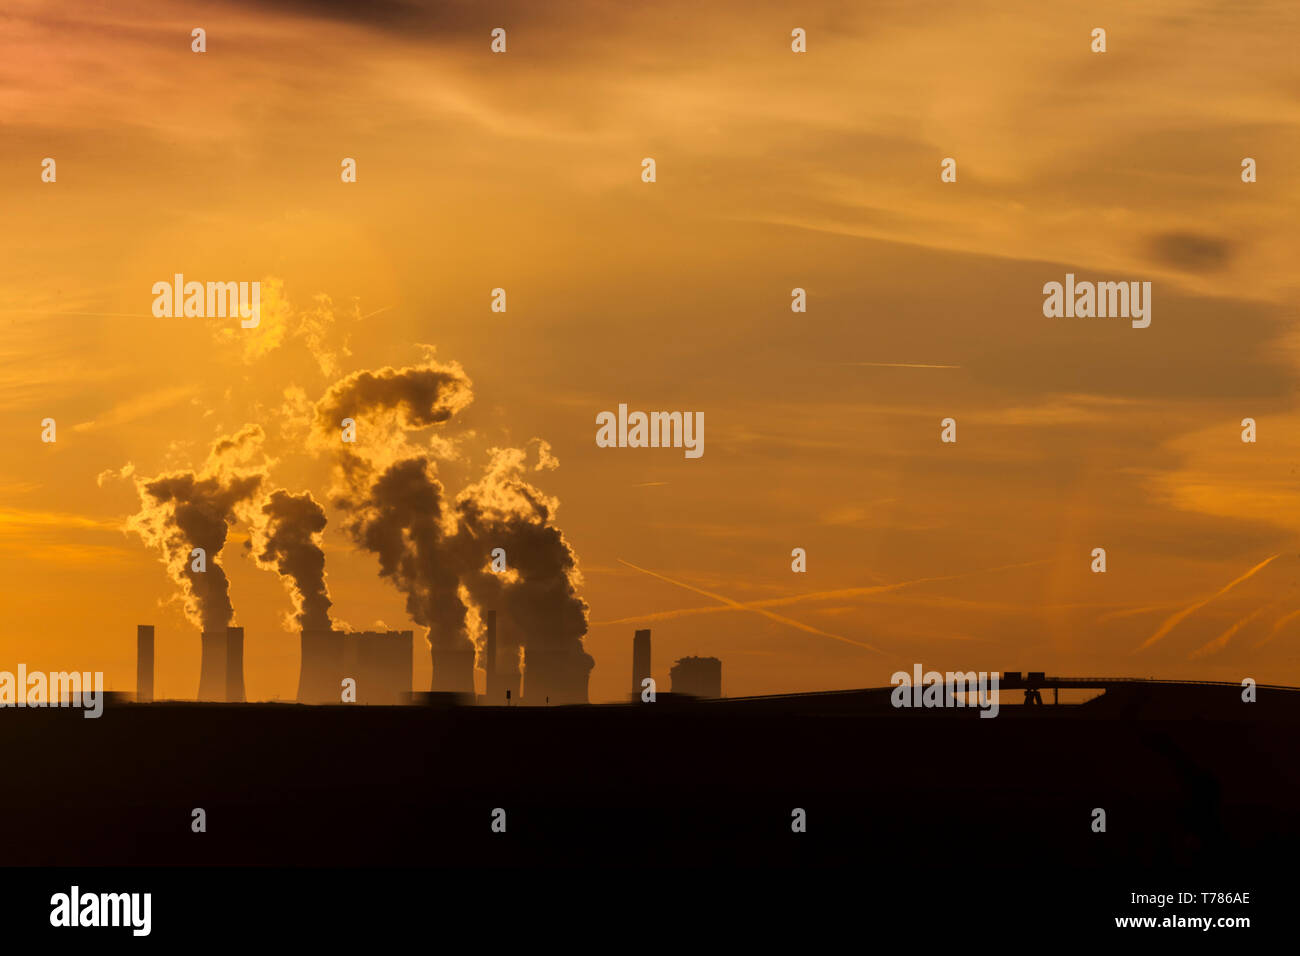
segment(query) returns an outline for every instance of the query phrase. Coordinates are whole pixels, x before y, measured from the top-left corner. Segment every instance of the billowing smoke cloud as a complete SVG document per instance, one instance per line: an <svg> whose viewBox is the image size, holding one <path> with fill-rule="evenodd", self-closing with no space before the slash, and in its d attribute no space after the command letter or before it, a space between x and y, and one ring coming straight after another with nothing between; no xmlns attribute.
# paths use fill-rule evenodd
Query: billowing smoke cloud
<svg viewBox="0 0 1300 956"><path fill-rule="evenodd" d="M261 520L254 531L253 544L257 560L264 566L276 568L290 590L296 621L300 628L327 630L332 627L329 610L332 605L325 580L325 556L319 540L327 522L323 508L308 491L296 495L279 488L270 495L260 510Z"/></svg>
<svg viewBox="0 0 1300 956"><path fill-rule="evenodd" d="M248 425L234 435L217 440L202 470L173 472L153 478L135 477L142 509L127 521L128 529L140 535L147 545L159 551L171 577L180 586L186 617L196 626L205 630L223 628L232 622L234 613L229 594L229 581L217 559L226 541L229 527L252 499L265 479L264 469L246 463L260 454L264 434L260 426ZM196 547L204 550L205 570L195 570L193 551Z"/></svg>
<svg viewBox="0 0 1300 956"><path fill-rule="evenodd" d="M447 440L436 436L423 447L409 443L408 433L448 422L472 401L472 385L460 366L429 362L415 367L358 372L335 384L315 406L315 444L335 448L342 483L333 501L347 516L345 527L354 540L379 558L380 572L406 595L408 612L416 622L429 628L432 648L469 649L466 599L481 610L496 609L503 646L532 649L540 680L543 653L551 669L546 678L561 682L589 671L593 661L581 645L587 629L587 606L578 593L581 578L573 550L554 521L557 502L526 481L527 455L523 449L493 449L491 462L483 477L449 502L431 454ZM357 422L357 442L341 442L340 423L347 417ZM491 551L503 547L509 571L501 573L491 571ZM545 443L538 443L538 470L556 465Z"/></svg>
<svg viewBox="0 0 1300 956"><path fill-rule="evenodd" d="M407 611L417 623L430 629L429 642L435 647L470 647L465 622L466 609L458 594L458 574L446 542L454 527L446 508L445 495L429 451L407 444L405 433L445 423L472 401L472 383L458 365L429 362L419 366L355 372L332 386L315 408L316 443L336 448L342 483L332 502L346 514L344 528L356 543L378 556L381 576L391 580L406 597ZM356 442L342 442L341 421L351 418L356 424Z"/></svg>
<svg viewBox="0 0 1300 956"><path fill-rule="evenodd" d="M316 406L314 439L318 447L341 449L345 476L351 483L372 477L368 472L383 469L400 459L422 453L428 449L406 445L405 433L445 423L473 402L472 383L458 364L429 362L418 366L355 372L331 386ZM341 442L342 421L352 419L356 424L355 442Z"/></svg>
<svg viewBox="0 0 1300 956"><path fill-rule="evenodd" d="M376 372L366 370L353 373L333 385L317 408L318 416L324 420L327 427L332 428L337 417L373 416L378 412L392 410L398 413L405 428L411 429L444 423L472 402L472 384L457 363L431 364L397 369L386 367Z"/></svg>
<svg viewBox="0 0 1300 956"><path fill-rule="evenodd" d="M593 663L581 644L588 627L588 606L578 593L581 577L573 550L553 519L559 502L541 492L525 479L526 455L520 448L492 449L492 460L483 478L457 495L455 511L459 527L454 546L463 581L476 606L497 610L499 630L505 643L577 660L588 671ZM491 551L496 548L504 549L509 572L503 574L491 570ZM555 466L546 444L540 442L538 470Z"/></svg>
<svg viewBox="0 0 1300 956"><path fill-rule="evenodd" d="M466 609L459 596L457 571L448 547L445 530L445 495L428 459L417 457L396 462L377 476L363 497L340 497L335 503L349 515L345 527L356 542L379 557L381 575L389 579L406 595L406 610L418 624L430 628L429 641L435 647L465 647L468 640L465 621Z"/></svg>

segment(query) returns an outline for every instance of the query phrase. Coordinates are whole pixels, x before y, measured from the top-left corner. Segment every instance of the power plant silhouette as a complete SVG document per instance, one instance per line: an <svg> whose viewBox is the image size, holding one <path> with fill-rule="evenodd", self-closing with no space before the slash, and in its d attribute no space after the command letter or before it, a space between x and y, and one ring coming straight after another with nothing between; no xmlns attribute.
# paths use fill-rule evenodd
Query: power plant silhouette
<svg viewBox="0 0 1300 956"><path fill-rule="evenodd" d="M412 630L352 632L332 629L303 629L300 633L300 668L296 702L304 704L339 704L400 705L413 703L417 696L412 690L414 634ZM588 703L589 657L498 643L496 611L486 611L482 659L486 692L478 701L487 705ZM200 702L245 703L243 626L201 631L200 672L196 700ZM430 650L433 664L431 695L476 699L474 676L475 651L433 646ZM671 670L673 696L721 698L721 660L711 657L688 657L676 661ZM137 625L137 703L154 702L155 626ZM642 629L634 632L633 697L639 700L651 669L650 630Z"/></svg>
<svg viewBox="0 0 1300 956"><path fill-rule="evenodd" d="M496 706L588 705L589 656L540 652L500 638L495 610L486 611L481 659L486 694L476 695L474 677L475 652L433 647L434 670L429 694L412 690L414 631L302 630L297 703L314 705L349 704L397 706L433 703ZM999 684L1002 707L1014 707L1015 698L1023 692L1022 711L1076 710L1082 702L1093 715L1133 714L1142 712L1241 714L1240 686L1226 682L1123 677L1061 677L1038 671L1004 671ZM633 635L631 701L672 703L699 701L749 712L797 709L834 713L892 712L891 687L882 687L722 698L722 661L715 657L685 656L670 667L671 689L653 694L651 630L638 628ZM197 703L246 703L243 663L244 628L202 631ZM137 625L137 693L107 695L111 702L154 703L155 627ZM1258 690L1284 691L1269 704L1292 708L1300 704L1300 688L1260 684ZM946 706L934 712L955 717L975 714L977 709ZM1060 690L1084 692L1083 699L1061 708ZM1042 691L1052 690L1052 706L1044 707ZM1246 709L1262 709L1263 701Z"/></svg>

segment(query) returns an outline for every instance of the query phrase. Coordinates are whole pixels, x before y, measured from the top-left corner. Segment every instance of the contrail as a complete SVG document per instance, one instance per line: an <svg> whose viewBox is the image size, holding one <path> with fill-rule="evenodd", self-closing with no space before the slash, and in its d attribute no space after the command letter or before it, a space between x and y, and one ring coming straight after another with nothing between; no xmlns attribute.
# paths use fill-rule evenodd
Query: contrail
<svg viewBox="0 0 1300 956"><path fill-rule="evenodd" d="M719 613L738 610L760 612L764 609L811 601L870 596L922 584L953 580L984 573L990 573L1048 563L1053 559L1041 559L950 575L923 578L883 585L867 586L817 592L746 602L738 602L721 598L695 588L691 589L724 602L725 606L676 609L606 621L592 622L591 627L633 623L643 623L697 615ZM628 566L637 568L628 562L621 561Z"/></svg>
<svg viewBox="0 0 1300 956"><path fill-rule="evenodd" d="M859 362L847 362L845 363L838 363L844 366L861 367L911 368L952 369L959 369L963 366L955 365L903 363Z"/></svg>
<svg viewBox="0 0 1300 956"><path fill-rule="evenodd" d="M1300 610L1296 610L1282 617L1276 622L1268 635L1254 646L1258 648L1271 641L1280 631L1284 625L1300 616Z"/></svg>
<svg viewBox="0 0 1300 956"><path fill-rule="evenodd" d="M1269 604L1258 607L1232 625L1216 638L1208 642L1199 648L1189 653L1188 658L1190 660L1220 651L1227 645L1233 636L1247 624L1264 611L1272 608L1279 602L1275 601Z"/></svg>
<svg viewBox="0 0 1300 956"><path fill-rule="evenodd" d="M1100 622L1145 614L1177 606L1181 602L1165 602L1157 605L1130 607L1105 613L1098 616L1097 621Z"/></svg>
<svg viewBox="0 0 1300 956"><path fill-rule="evenodd" d="M1154 644L1164 637L1179 623L1188 616L1229 591L1237 585L1253 576L1281 555L1276 554L1266 559L1212 595L1172 615L1163 622L1156 632L1152 635L1140 646L1133 653L1139 652Z"/></svg>
<svg viewBox="0 0 1300 956"><path fill-rule="evenodd" d="M738 610L749 610L768 618L806 632L820 635L868 649L877 653L882 653L879 649L870 644L825 631L753 606L747 606L728 598L667 577L656 572L636 566L620 558L620 563L671 584L705 596L727 605L727 609Z"/></svg>
<svg viewBox="0 0 1300 956"><path fill-rule="evenodd" d="M119 317L138 318L153 318L152 314L136 313L75 312L58 312L45 310L1 309L0 314L33 314L59 316Z"/></svg>

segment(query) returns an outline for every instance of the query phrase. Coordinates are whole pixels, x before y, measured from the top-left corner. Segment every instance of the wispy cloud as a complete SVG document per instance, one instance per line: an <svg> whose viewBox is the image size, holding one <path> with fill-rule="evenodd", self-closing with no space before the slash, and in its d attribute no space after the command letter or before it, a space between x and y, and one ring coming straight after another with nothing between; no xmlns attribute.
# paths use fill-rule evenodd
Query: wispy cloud
<svg viewBox="0 0 1300 956"><path fill-rule="evenodd" d="M122 531L121 522L102 519L73 513L0 508L0 529L11 530L48 528Z"/></svg>
<svg viewBox="0 0 1300 956"><path fill-rule="evenodd" d="M79 423L73 426L75 432L86 432L99 428L117 426L150 416L164 409L180 404L198 394L199 390L197 386L182 386L155 391L135 397L112 407L95 419Z"/></svg>

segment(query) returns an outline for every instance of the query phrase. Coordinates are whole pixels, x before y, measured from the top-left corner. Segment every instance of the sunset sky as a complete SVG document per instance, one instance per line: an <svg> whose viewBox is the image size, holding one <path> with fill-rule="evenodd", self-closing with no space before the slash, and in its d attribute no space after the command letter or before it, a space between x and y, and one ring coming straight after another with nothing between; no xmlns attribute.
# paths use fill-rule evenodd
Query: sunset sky
<svg viewBox="0 0 1300 956"><path fill-rule="evenodd" d="M0 14L0 604L0 668L102 670L114 690L134 689L136 624L157 625L157 695L194 696L200 646L158 554L125 528L140 504L136 478L201 466L214 440L254 423L265 429L271 485L329 500L333 468L304 423L332 382L361 369L457 361L473 383L474 402L436 435L450 494L482 475L494 447L549 448L559 466L528 478L561 503L555 519L577 554L590 613L591 699L614 700L630 689L632 630L653 628L655 677L685 654L720 656L727 696L882 685L893 671L924 667L1300 683L1300 290L1294 266L1300 251L1300 66L1295 2L928 3L498 3L9 2ZM249 529L236 524L224 552L252 700L295 695L299 648L284 587L244 553ZM401 597L327 510L327 575L336 616L355 628L413 628ZM1043 286L1065 277L1152 282L1152 323L1043 317ZM152 285L177 273L198 281L262 281L262 323L152 316ZM704 412L705 450L597 448L595 415L618 407ZM415 688L429 687L430 656L417 639ZM507 29L508 53L490 52L492 28ZM342 158L356 158L358 182L340 182ZM792 288L807 289L808 312L791 313ZM791 572L792 548L807 549L808 573ZM957 183L939 182L944 157L958 161ZM944 417L957 419L957 443L939 442ZM489 311L493 288L507 289L508 312ZM1107 30L1107 53L1090 52L1092 28ZM1258 183L1241 182L1242 158L1257 160ZM807 30L808 53L790 52L794 27ZM207 30L207 53L190 52L193 28ZM57 183L41 182L42 158L57 160ZM657 160L657 182L641 182L642 158ZM39 439L45 417L57 420L58 442ZM1258 442L1242 443L1244 417L1257 420ZM1107 573L1090 572L1096 547L1107 549Z"/></svg>

